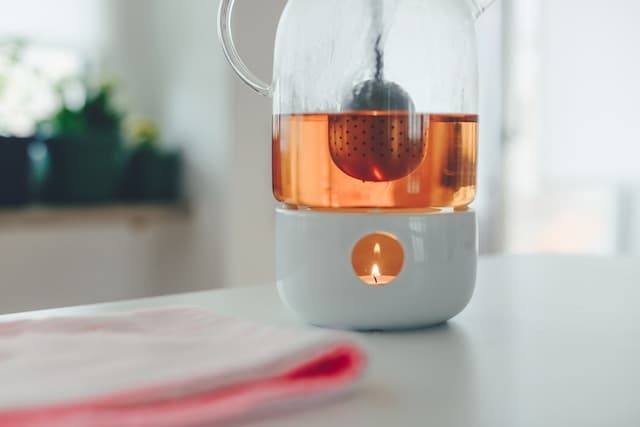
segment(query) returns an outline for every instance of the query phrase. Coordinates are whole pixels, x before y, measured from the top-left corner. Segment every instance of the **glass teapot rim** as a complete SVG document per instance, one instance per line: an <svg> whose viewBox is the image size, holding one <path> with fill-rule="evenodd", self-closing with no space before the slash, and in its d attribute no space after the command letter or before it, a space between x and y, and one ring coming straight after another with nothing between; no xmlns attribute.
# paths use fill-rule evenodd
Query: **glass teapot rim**
<svg viewBox="0 0 640 427"><path fill-rule="evenodd" d="M235 45L232 33L232 13L236 0L221 0L218 13L218 35L222 45L223 53L235 72L245 84L258 93L264 96L270 97L274 94L272 86L261 79L254 74L243 61ZM489 8L497 1L495 0L466 0L472 10L474 18L477 19Z"/></svg>

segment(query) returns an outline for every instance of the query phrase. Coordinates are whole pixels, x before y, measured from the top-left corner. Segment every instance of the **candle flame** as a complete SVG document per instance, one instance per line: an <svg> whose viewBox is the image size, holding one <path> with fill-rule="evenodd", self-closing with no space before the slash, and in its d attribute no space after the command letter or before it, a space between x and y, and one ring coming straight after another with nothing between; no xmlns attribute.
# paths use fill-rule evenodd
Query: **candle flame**
<svg viewBox="0 0 640 427"><path fill-rule="evenodd" d="M381 276L380 271L378 264L373 264L371 275L375 282L378 283L378 278Z"/></svg>
<svg viewBox="0 0 640 427"><path fill-rule="evenodd" d="M374 254L376 255L380 255L381 253L381 248L379 243L376 243L374 247Z"/></svg>

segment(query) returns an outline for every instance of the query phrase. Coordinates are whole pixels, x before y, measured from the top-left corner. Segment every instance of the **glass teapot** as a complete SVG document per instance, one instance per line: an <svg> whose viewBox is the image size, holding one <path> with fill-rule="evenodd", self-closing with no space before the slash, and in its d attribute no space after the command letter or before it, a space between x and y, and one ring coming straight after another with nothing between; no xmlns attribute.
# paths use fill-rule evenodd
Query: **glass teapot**
<svg viewBox="0 0 640 427"><path fill-rule="evenodd" d="M275 42L273 82L269 85L253 75L241 59L234 45L231 30L231 15L235 0L222 0L219 15L219 33L226 57L242 80L261 95L273 97L273 190L277 200L297 208L342 210L347 209L419 209L463 208L473 201L476 191L477 147L477 53L474 21L494 0L289 0L280 19Z"/></svg>

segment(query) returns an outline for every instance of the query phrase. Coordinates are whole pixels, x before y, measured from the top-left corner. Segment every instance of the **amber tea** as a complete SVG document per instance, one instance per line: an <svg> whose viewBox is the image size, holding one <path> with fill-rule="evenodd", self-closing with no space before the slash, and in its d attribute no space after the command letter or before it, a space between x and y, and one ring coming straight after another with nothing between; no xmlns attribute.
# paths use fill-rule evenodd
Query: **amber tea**
<svg viewBox="0 0 640 427"><path fill-rule="evenodd" d="M356 113L280 115L274 117L273 141L273 186L275 198L285 203L300 207L343 209L378 208L416 209L462 207L472 203L476 190L477 136L477 116L461 114L418 114L373 111Z"/></svg>

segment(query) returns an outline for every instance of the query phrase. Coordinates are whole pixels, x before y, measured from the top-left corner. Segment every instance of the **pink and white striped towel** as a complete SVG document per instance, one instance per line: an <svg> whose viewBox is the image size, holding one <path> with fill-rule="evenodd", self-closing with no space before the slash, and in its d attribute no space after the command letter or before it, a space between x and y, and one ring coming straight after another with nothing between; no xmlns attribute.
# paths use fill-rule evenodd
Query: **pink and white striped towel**
<svg viewBox="0 0 640 427"><path fill-rule="evenodd" d="M349 389L361 376L365 365L364 353L348 336L330 331L282 328L224 318L200 308L174 308L89 317L58 318L0 323L0 427L35 427L142 427L207 426L238 418L247 417L269 409L329 395Z"/></svg>

